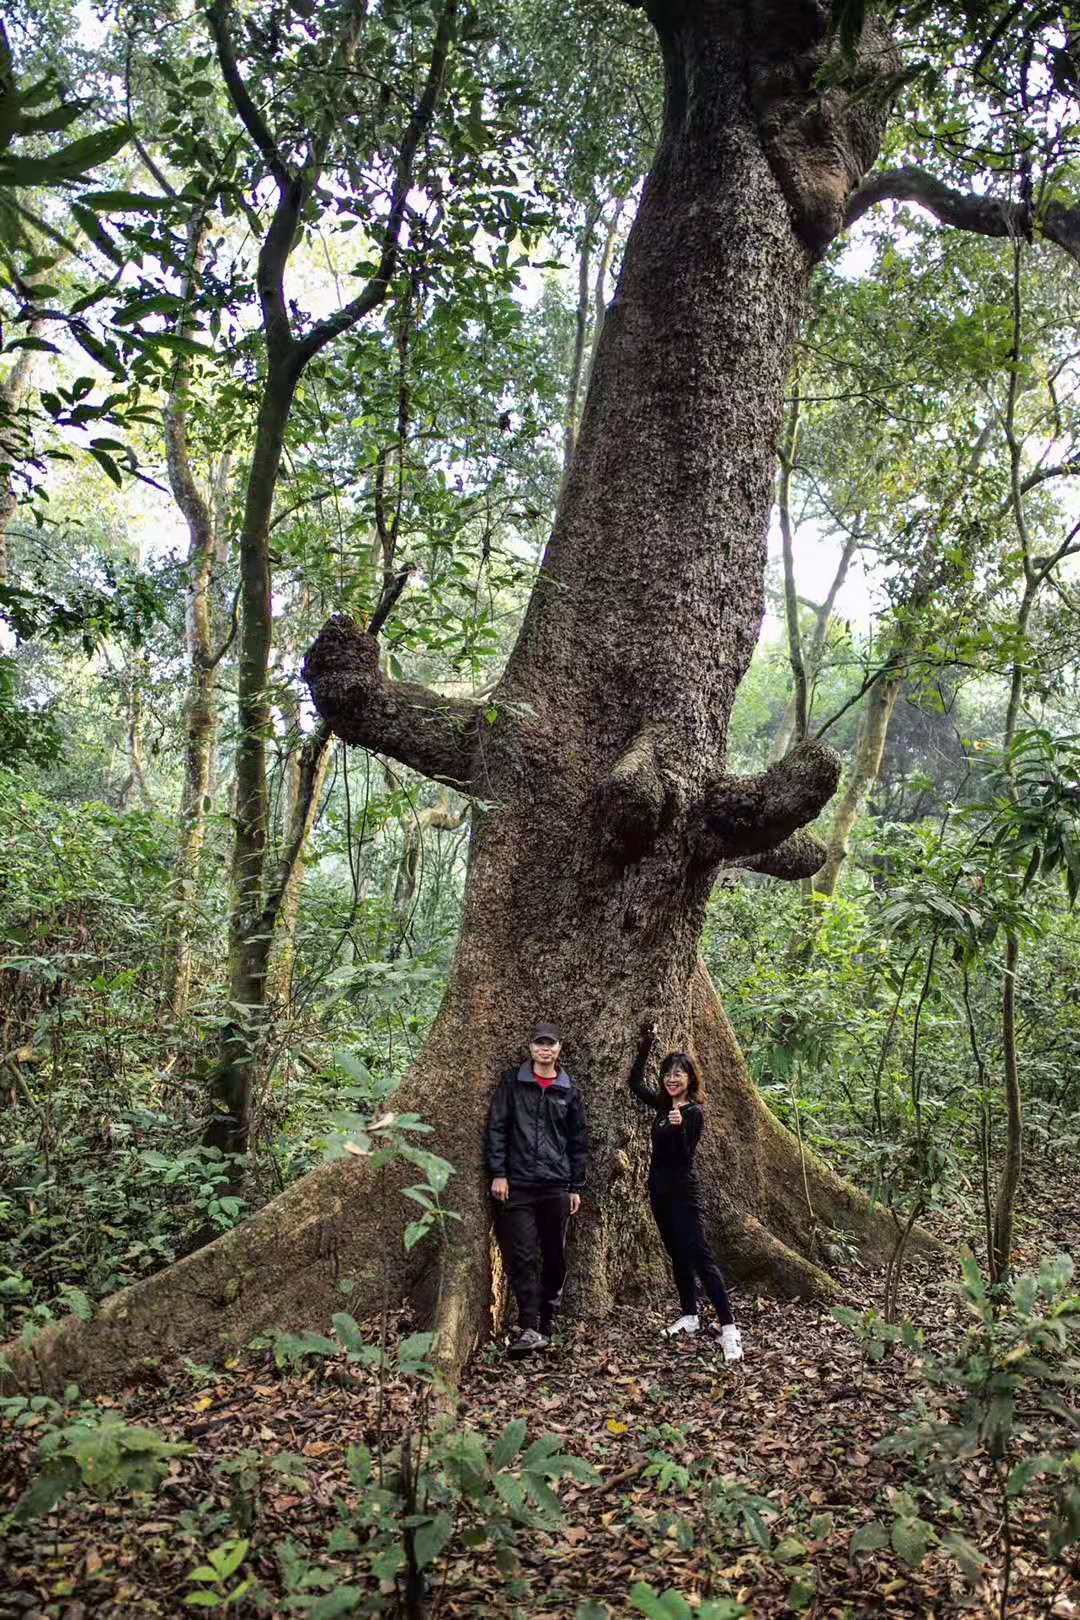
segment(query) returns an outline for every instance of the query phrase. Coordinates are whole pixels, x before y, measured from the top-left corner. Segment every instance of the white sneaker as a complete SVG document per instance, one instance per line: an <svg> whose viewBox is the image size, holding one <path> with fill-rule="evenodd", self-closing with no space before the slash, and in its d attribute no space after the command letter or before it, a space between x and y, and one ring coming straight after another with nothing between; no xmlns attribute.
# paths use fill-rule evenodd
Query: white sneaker
<svg viewBox="0 0 1080 1620"><path fill-rule="evenodd" d="M667 1337L676 1337L681 1334L696 1334L699 1330L700 1325L698 1316L693 1314L685 1314L663 1331Z"/></svg>
<svg viewBox="0 0 1080 1620"><path fill-rule="evenodd" d="M723 1358L726 1363L741 1361L744 1355L740 1331L734 1324L723 1325L721 1332L721 1338Z"/></svg>

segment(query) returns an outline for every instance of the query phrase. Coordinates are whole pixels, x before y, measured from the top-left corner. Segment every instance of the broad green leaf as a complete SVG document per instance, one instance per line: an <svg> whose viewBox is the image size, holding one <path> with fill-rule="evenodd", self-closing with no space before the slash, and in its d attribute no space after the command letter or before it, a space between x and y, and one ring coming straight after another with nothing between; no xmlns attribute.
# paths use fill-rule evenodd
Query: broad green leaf
<svg viewBox="0 0 1080 1620"><path fill-rule="evenodd" d="M233 1574L246 1556L250 1545L249 1541L241 1539L231 1543L225 1543L209 1555L223 1580Z"/></svg>
<svg viewBox="0 0 1080 1620"><path fill-rule="evenodd" d="M795 1572L787 1596L788 1606L798 1614L807 1609L814 1600L817 1592L817 1574L812 1568L808 1567Z"/></svg>
<svg viewBox="0 0 1080 1620"><path fill-rule="evenodd" d="M91 444L88 448L88 453L96 460L116 486L122 488L123 480L120 471L112 457L109 453Z"/></svg>
<svg viewBox="0 0 1080 1620"><path fill-rule="evenodd" d="M115 213L151 213L175 206L176 198L152 194L136 193L120 189L90 191L83 193L81 201L89 207Z"/></svg>
<svg viewBox="0 0 1080 1620"><path fill-rule="evenodd" d="M849 1548L850 1554L883 1550L889 1545L889 1535L885 1524L875 1520L856 1529L850 1539Z"/></svg>
<svg viewBox="0 0 1080 1620"><path fill-rule="evenodd" d="M492 1452L492 1464L495 1469L504 1468L518 1453L524 1443L527 1433L527 1425L524 1419L516 1418L509 1422L497 1440Z"/></svg>
<svg viewBox="0 0 1080 1620"><path fill-rule="evenodd" d="M107 129L79 139L45 158L34 158L6 153L0 158L0 184L18 186L49 185L86 176L93 168L108 161L129 142L132 133L127 125Z"/></svg>
<svg viewBox="0 0 1080 1620"><path fill-rule="evenodd" d="M328 1593L317 1599L306 1611L307 1620L339 1620L339 1617L353 1613L361 1603L363 1594L359 1588L345 1586Z"/></svg>
<svg viewBox="0 0 1080 1620"><path fill-rule="evenodd" d="M401 1341L398 1352L399 1366L403 1373L414 1374L421 1369L436 1340L436 1333L417 1333L408 1336Z"/></svg>
<svg viewBox="0 0 1080 1620"><path fill-rule="evenodd" d="M518 1511L527 1510L527 1495L523 1482L514 1475L506 1473L498 1473L493 1480L494 1488L499 1497L511 1508Z"/></svg>
<svg viewBox="0 0 1080 1620"><path fill-rule="evenodd" d="M941 1545L958 1563L966 1579L973 1584L980 1579L986 1563L984 1555L966 1538L957 1532L949 1532L941 1538Z"/></svg>
<svg viewBox="0 0 1080 1620"><path fill-rule="evenodd" d="M448 1513L439 1513L428 1523L417 1528L413 1540L414 1554L417 1566L421 1569L426 1569L437 1559L450 1539L453 1529L453 1521Z"/></svg>
<svg viewBox="0 0 1080 1620"><path fill-rule="evenodd" d="M891 1530L890 1539L893 1550L910 1567L914 1568L921 1564L936 1537L932 1527L919 1517L898 1517L894 1522Z"/></svg>
<svg viewBox="0 0 1080 1620"><path fill-rule="evenodd" d="M60 1468L48 1470L37 1477L20 1497L13 1514L15 1521L21 1524L29 1523L52 1510L79 1482L78 1471L70 1464Z"/></svg>

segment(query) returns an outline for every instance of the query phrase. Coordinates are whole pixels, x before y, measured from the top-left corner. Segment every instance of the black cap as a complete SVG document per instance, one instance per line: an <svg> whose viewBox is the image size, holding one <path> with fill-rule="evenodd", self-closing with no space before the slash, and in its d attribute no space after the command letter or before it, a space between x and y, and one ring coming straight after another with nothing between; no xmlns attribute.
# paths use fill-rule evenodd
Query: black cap
<svg viewBox="0 0 1080 1620"><path fill-rule="evenodd" d="M555 1025L541 1022L535 1025L531 1039L535 1041L543 1037L561 1045L561 1033Z"/></svg>

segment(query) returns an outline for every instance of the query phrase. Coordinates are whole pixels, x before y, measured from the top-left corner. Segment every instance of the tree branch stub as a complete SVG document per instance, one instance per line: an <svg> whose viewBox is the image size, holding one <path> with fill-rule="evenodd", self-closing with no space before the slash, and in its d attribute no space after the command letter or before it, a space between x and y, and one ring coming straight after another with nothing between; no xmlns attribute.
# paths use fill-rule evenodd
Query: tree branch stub
<svg viewBox="0 0 1080 1620"><path fill-rule="evenodd" d="M635 735L600 786L603 818L608 846L615 857L625 862L639 858L649 846L659 830L669 806L670 788L663 775L657 749L657 738L654 728L646 727Z"/></svg>
<svg viewBox="0 0 1080 1620"><path fill-rule="evenodd" d="M761 855L726 862L725 865L788 881L801 881L815 876L825 864L828 854L827 848L818 838L801 830Z"/></svg>
<svg viewBox="0 0 1080 1620"><path fill-rule="evenodd" d="M708 791L700 805L696 843L701 858L749 864L748 858L773 856L777 876L803 877L809 874L804 868L815 856L813 839L793 837L820 813L835 791L840 777L840 759L828 746L812 741L801 744L780 761L759 775L743 778L723 777ZM756 865L756 870L771 871L767 862Z"/></svg>
<svg viewBox="0 0 1080 1620"><path fill-rule="evenodd" d="M380 666L376 636L363 632L344 614L329 619L306 657L302 671L318 713L342 740L387 755L431 778L468 793L471 787L472 759L482 715L482 708L468 701L439 694L418 683L388 680Z"/></svg>

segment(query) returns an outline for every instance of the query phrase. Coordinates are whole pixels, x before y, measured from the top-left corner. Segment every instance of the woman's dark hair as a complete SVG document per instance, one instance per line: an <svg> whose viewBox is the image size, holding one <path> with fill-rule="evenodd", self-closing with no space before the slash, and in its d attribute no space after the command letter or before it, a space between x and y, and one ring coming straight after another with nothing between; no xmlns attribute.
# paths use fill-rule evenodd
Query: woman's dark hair
<svg viewBox="0 0 1080 1620"><path fill-rule="evenodd" d="M683 1069L688 1077L687 1097L690 1102L700 1102L704 1100L704 1089L696 1065L688 1052L676 1051L665 1057L660 1066L658 1077L661 1088L667 1075L675 1069Z"/></svg>

